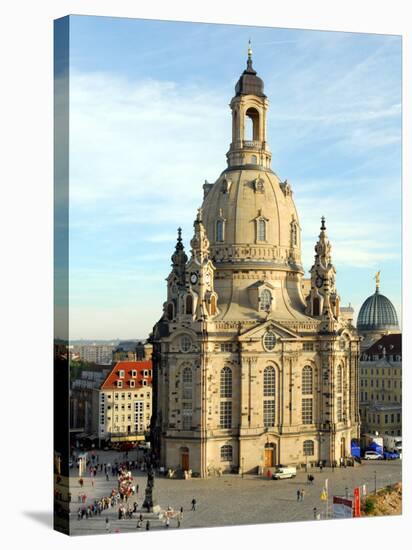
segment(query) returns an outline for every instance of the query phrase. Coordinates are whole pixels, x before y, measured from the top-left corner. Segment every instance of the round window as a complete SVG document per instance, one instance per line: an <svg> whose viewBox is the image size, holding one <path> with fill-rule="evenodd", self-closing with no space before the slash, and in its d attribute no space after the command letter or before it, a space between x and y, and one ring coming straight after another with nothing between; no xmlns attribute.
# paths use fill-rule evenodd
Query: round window
<svg viewBox="0 0 412 550"><path fill-rule="evenodd" d="M181 351L186 352L190 351L192 344L192 342L189 336L185 335L184 334L181 338L180 343Z"/></svg>
<svg viewBox="0 0 412 550"><path fill-rule="evenodd" d="M275 332L267 331L263 338L263 344L265 348L267 351L271 351L275 348L277 339L276 338Z"/></svg>

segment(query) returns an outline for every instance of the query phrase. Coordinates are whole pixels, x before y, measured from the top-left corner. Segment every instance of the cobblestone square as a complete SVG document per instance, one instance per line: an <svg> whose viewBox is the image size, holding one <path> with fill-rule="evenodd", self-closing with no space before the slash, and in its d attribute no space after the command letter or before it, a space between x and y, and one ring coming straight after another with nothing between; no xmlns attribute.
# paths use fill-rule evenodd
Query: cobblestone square
<svg viewBox="0 0 412 550"><path fill-rule="evenodd" d="M196 478L188 480L167 478L156 475L154 489L154 502L164 509L171 508L178 511L183 506L183 517L180 528L211 527L251 524L314 520L315 506L322 519L326 519L326 502L319 497L328 478L329 495L328 508L331 515L333 495L352 495L354 487L366 484L367 493L375 491L375 474L377 489L401 481L401 461L396 461L375 461L363 462L359 467L337 468L324 468L321 473L317 467L310 471L315 478L313 484L308 484L306 472L299 472L295 478L276 481L261 477L249 475L243 477L236 475L227 475L205 479ZM101 534L106 533L106 518L109 518L110 532L119 532L144 531L146 520L150 520L151 530L166 529L165 524L154 515L143 512L144 520L142 529L136 528L138 516L142 507L146 482L145 472L133 470L133 476L139 487L138 495L130 498L129 503L137 501L139 513L132 519L119 520L117 506L88 519L77 520L77 511L83 504L78 504L78 493L87 493L86 505L104 496L108 496L113 488L117 488L117 478L111 476L108 482L104 473L99 471L94 480L94 488L89 476L84 476L84 488L79 487L76 469L72 468L70 482L72 495L71 512L71 529L71 535ZM100 451L99 456L100 463L113 463L116 459L120 463L124 459L122 454ZM297 491L303 489L305 494L303 501L297 501ZM197 502L195 511L191 511L191 502L194 497ZM177 521L172 519L169 529L177 529ZM135 458L134 453L129 453L129 461Z"/></svg>

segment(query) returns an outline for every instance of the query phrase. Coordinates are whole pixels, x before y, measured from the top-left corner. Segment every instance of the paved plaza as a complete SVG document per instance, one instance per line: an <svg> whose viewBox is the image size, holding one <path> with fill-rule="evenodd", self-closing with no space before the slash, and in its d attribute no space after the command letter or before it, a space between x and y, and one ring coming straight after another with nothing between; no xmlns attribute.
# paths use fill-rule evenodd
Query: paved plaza
<svg viewBox="0 0 412 550"><path fill-rule="evenodd" d="M319 499L326 479L329 487L329 512L331 511L332 495L353 494L354 487L365 484L368 493L373 492L375 488L375 476L377 489L401 480L401 461L375 461L363 462L361 466L344 468L324 468L321 473L318 468L310 470L315 479L312 485L307 484L307 472L299 472L296 478L276 481L246 474L243 478L237 475L227 475L205 479L196 478L188 480L178 479L170 479L156 476L154 488L154 500L163 510L170 506L173 510L184 510L181 528L228 526L235 525L314 520L314 506L321 515L321 519L326 519L326 502ZM71 473L71 535L100 534L106 533L105 519L109 517L110 532L145 532L145 522L149 517L151 530L165 529L165 524L153 515L143 512L144 522L142 529L136 529L137 519L118 519L118 507L111 508L92 518L78 520L77 511L82 505L78 503L78 493L87 493L87 505L104 496L108 496L113 488L117 488L117 478L111 476L108 482L103 472L99 471L92 486L90 477L85 475L83 490L77 483L77 468L72 468ZM137 501L139 511L142 506L146 484L146 476L144 472L133 470L135 481L139 486L138 495L130 497L129 504ZM100 463L122 462L125 455L108 451L98 451ZM298 489L304 489L305 494L303 502L296 499ZM197 502L196 511L191 511L191 502L194 497ZM177 529L176 520L171 519L169 529ZM130 452L128 458L133 461L136 457L136 452Z"/></svg>

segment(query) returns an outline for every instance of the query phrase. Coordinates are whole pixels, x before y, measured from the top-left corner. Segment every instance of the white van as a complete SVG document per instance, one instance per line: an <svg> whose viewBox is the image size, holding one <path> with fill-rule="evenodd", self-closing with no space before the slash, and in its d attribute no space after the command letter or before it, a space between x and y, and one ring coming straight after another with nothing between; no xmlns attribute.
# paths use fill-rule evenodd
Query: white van
<svg viewBox="0 0 412 550"><path fill-rule="evenodd" d="M281 479L292 478L296 477L296 468L294 467L278 467L272 476L272 479L276 480Z"/></svg>

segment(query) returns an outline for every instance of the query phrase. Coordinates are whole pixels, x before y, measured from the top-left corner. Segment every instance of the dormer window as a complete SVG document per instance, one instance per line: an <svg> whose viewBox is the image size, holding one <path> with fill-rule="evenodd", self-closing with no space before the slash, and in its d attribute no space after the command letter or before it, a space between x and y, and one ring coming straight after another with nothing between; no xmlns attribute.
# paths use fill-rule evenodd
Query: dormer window
<svg viewBox="0 0 412 550"><path fill-rule="evenodd" d="M216 221L216 241L219 242L224 242L224 220L220 220L222 219Z"/></svg>
<svg viewBox="0 0 412 550"><path fill-rule="evenodd" d="M137 371L133 369L131 372L131 376L132 378L136 378L137 376Z"/></svg>
<svg viewBox="0 0 412 550"><path fill-rule="evenodd" d="M123 381L121 380L117 380L117 388L122 388L123 386Z"/></svg>
<svg viewBox="0 0 412 550"><path fill-rule="evenodd" d="M135 380L130 380L129 383L130 387L133 388L135 387Z"/></svg>
<svg viewBox="0 0 412 550"><path fill-rule="evenodd" d="M119 378L124 378L125 374L125 371L123 370L119 370L119 374L118 372Z"/></svg>
<svg viewBox="0 0 412 550"><path fill-rule="evenodd" d="M298 244L298 229L297 224L295 220L292 220L291 225L291 245L292 247L296 247Z"/></svg>
<svg viewBox="0 0 412 550"><path fill-rule="evenodd" d="M265 220L261 219L258 220L258 225L257 240L260 241L266 241L266 224Z"/></svg>
<svg viewBox="0 0 412 550"><path fill-rule="evenodd" d="M143 376L146 377L148 377L148 371L146 370L143 371Z"/></svg>
<svg viewBox="0 0 412 550"><path fill-rule="evenodd" d="M260 296L259 309L262 311L269 311L271 308L272 296L271 292L267 289L263 289Z"/></svg>
<svg viewBox="0 0 412 550"><path fill-rule="evenodd" d="M255 219L256 229L256 241L257 243L262 242L267 242L267 224L269 220L262 215L262 211L260 210L259 209L258 215Z"/></svg>

